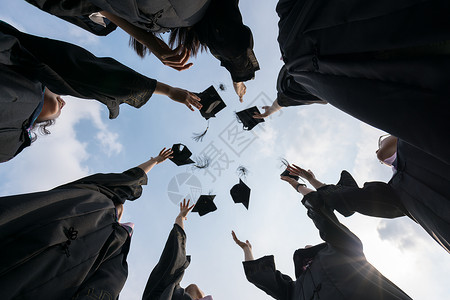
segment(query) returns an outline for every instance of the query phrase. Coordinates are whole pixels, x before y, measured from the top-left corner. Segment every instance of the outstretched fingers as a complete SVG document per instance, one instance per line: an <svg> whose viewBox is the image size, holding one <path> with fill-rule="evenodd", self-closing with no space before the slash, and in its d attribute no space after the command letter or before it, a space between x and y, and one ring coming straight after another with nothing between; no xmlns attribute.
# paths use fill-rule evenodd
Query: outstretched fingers
<svg viewBox="0 0 450 300"><path fill-rule="evenodd" d="M192 63L187 63L190 57L190 50L186 49L183 45L179 45L178 47L173 50L169 51L167 51L165 55L162 56L161 61L164 65L171 67L179 71L181 71L189 68L194 64Z"/></svg>
<svg viewBox="0 0 450 300"><path fill-rule="evenodd" d="M165 149L167 148L164 148L160 151L159 156L161 156L164 160L168 158L172 158L172 156L170 156L174 153L173 152L171 148Z"/></svg>
<svg viewBox="0 0 450 300"><path fill-rule="evenodd" d="M193 106L199 110L202 108L202 104L200 103L201 99L196 95L194 93L188 92L188 96L186 105L189 106L187 107L193 111L195 110L191 107Z"/></svg>
<svg viewBox="0 0 450 300"><path fill-rule="evenodd" d="M297 176L301 176L302 171L304 171L303 169L295 165L289 165L287 168L287 169L291 175Z"/></svg>
<svg viewBox="0 0 450 300"><path fill-rule="evenodd" d="M233 239L237 245L244 249L244 248L248 246L247 244L238 239L234 231L232 231L232 235Z"/></svg>
<svg viewBox="0 0 450 300"><path fill-rule="evenodd" d="M268 111L270 107L268 106L264 106L261 108L265 110L265 112L263 113L259 113L255 112L253 116L253 118L258 119L263 119L268 116Z"/></svg>

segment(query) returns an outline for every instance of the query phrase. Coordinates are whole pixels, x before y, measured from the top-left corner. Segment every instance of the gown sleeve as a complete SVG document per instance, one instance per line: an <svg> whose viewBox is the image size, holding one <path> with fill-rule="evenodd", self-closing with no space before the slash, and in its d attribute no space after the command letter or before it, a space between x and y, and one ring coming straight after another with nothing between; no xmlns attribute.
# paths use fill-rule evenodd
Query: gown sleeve
<svg viewBox="0 0 450 300"><path fill-rule="evenodd" d="M253 51L253 38L251 30L243 24L241 14L238 5L239 0L224 0L222 1L211 1L207 11L203 19L194 26L197 33L202 44L206 44L212 54L221 61L221 65L229 71L234 82L243 82L254 78L256 72L260 67Z"/></svg>
<svg viewBox="0 0 450 300"><path fill-rule="evenodd" d="M93 22L89 17L90 14L101 11L102 10L89 1L85 0L79 0L75 1L67 0L52 1L48 0L25 0L29 3L44 11L60 18L84 29L98 36L106 36L117 28L115 24L104 18L106 27Z"/></svg>
<svg viewBox="0 0 450 300"><path fill-rule="evenodd" d="M180 299L187 300L191 300L191 297L184 293L184 289L181 288L179 284L181 281L185 270L189 265L190 261L190 257L186 255L186 235L183 229L175 223L170 233L159 261L151 273L147 282L142 299L145 300L154 300L158 299L163 300Z"/></svg>
<svg viewBox="0 0 450 300"><path fill-rule="evenodd" d="M277 100L279 105L283 107L295 106L306 105L316 103L323 104L327 104L327 101L322 100L315 96L309 93L301 84L297 83L291 75L287 71L286 66L283 66L280 71L278 76L277 83Z"/></svg>
<svg viewBox="0 0 450 300"><path fill-rule="evenodd" d="M359 238L345 226L341 224L331 209L325 205L320 207L314 206L314 202L310 202L307 196L311 194L313 193L310 193L303 198L302 202L308 210L307 214L313 221L320 234L321 238L330 245L337 248L341 251L350 255L360 256L364 256L363 251L363 246Z"/></svg>
<svg viewBox="0 0 450 300"><path fill-rule="evenodd" d="M98 58L88 51L73 44L26 34L19 31L4 22L0 22L0 30L5 34L13 36L18 42L15 48L11 50L11 63L13 63L25 73L41 83L57 94L66 95L87 99L94 99L106 105L109 110L109 119L115 119L119 113L119 104L126 103L134 107L138 108L145 104L152 95L156 87L156 81L138 73L115 60L108 57Z"/></svg>
<svg viewBox="0 0 450 300"><path fill-rule="evenodd" d="M112 200L116 204L123 203L127 200L134 200L140 197L142 193L142 185L147 185L147 175L141 168L136 167L121 173L100 173L88 176L67 184L54 188L57 189L64 189L83 188L96 190L102 193Z"/></svg>
<svg viewBox="0 0 450 300"><path fill-rule="evenodd" d="M356 212L369 216L385 218L395 218L407 215L409 214L401 201L395 190L388 183L373 181L375 182L366 182L362 188L345 186L328 185L320 188L316 191L309 194L305 197L310 203L317 207L321 207L325 205L331 209L334 209L343 215L347 217Z"/></svg>
<svg viewBox="0 0 450 300"><path fill-rule="evenodd" d="M244 269L247 279L257 287L276 299L281 300L286 300L291 299L291 292L294 286L293 280L288 276L283 274L275 268L274 258L272 254L271 256L265 256L256 260L243 262Z"/></svg>

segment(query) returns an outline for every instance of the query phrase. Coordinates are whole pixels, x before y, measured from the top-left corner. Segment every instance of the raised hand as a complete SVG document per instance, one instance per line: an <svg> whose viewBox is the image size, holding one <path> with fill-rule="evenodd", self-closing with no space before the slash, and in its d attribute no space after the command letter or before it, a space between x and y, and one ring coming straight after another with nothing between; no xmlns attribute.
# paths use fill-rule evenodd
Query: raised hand
<svg viewBox="0 0 450 300"><path fill-rule="evenodd" d="M154 158L153 158L157 164L164 162L167 158L172 158L172 156L173 152L171 148L168 149L164 148L160 151L159 155Z"/></svg>
<svg viewBox="0 0 450 300"><path fill-rule="evenodd" d="M254 260L252 250L252 246L248 240L247 239L245 243L239 240L236 235L234 231L232 231L232 235L233 239L238 246L242 248L244 253L245 261L249 261Z"/></svg>
<svg viewBox="0 0 450 300"><path fill-rule="evenodd" d="M287 169L291 175L299 176L309 181L313 179L315 179L315 177L314 173L310 170L306 171L306 170L294 164L293 165L289 165Z"/></svg>
<svg viewBox="0 0 450 300"><path fill-rule="evenodd" d="M187 203L185 198L184 198L182 202L180 202L180 212L178 216L179 217L185 220L187 220L187 215L192 209L195 205L194 203L192 206L189 206L190 200L188 199Z"/></svg>
<svg viewBox="0 0 450 300"><path fill-rule="evenodd" d="M298 181L291 177L287 176L280 176L280 179L289 183L292 185L295 184L295 185L298 184Z"/></svg>
<svg viewBox="0 0 450 300"><path fill-rule="evenodd" d="M172 68L179 71L185 70L191 67L194 63L187 63L190 57L190 51L180 44L176 49L172 49L162 40L156 37L155 38L156 43L152 43L152 47L151 48L152 52L163 64Z"/></svg>
<svg viewBox="0 0 450 300"><path fill-rule="evenodd" d="M258 119L263 119L267 117L272 114L272 111L271 106L263 106L262 109L264 109L265 112L263 113L259 113L261 114L255 113L253 116L253 118Z"/></svg>
<svg viewBox="0 0 450 300"><path fill-rule="evenodd" d="M198 109L202 109L202 104L200 103L201 99L196 95L193 93L183 89L174 87L170 87L169 91L167 96L173 100L180 103L184 104L192 111L194 111L194 107Z"/></svg>
<svg viewBox="0 0 450 300"><path fill-rule="evenodd" d="M233 82L233 86L237 95L239 96L239 100L242 104L243 100L243 96L245 95L246 91L246 87L244 83L242 82Z"/></svg>
<svg viewBox="0 0 450 300"><path fill-rule="evenodd" d="M252 250L252 247L249 241L247 239L245 243L238 239L234 231L232 231L232 235L233 239L237 245L241 247L243 250L248 249Z"/></svg>

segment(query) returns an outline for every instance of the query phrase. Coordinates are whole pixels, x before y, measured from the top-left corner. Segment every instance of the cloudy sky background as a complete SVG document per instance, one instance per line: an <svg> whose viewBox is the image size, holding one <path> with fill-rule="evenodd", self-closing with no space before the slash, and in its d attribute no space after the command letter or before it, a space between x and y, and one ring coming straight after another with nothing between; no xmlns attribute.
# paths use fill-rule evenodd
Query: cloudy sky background
<svg viewBox="0 0 450 300"><path fill-rule="evenodd" d="M251 240L256 258L274 253L277 268L284 273L294 277L292 254L297 248L322 241L300 202L301 198L288 184L280 180L280 157L313 170L318 178L327 183L336 183L341 170L345 169L351 172L360 185L367 181L388 181L392 174L391 170L377 161L375 154L378 138L383 132L364 124L327 104L284 109L250 132L242 132L233 114L249 106L270 104L276 97L275 83L281 65L279 48L276 41L278 17L275 12L276 1L262 1L254 10L254 2L242 0L240 5L244 21L254 32L255 52L261 67L254 80L247 83L247 93L242 105L234 93L228 72L208 53L199 54L190 70L181 72L165 67L152 56L141 59L128 48L128 36L119 29L106 37L97 37L55 17L38 10L24 1L1 1L0 6L0 19L28 33L70 42L84 47L98 56L110 56L141 73L165 83L197 92L222 83L228 88L220 94L228 106L210 121L210 128L203 142L197 143L191 139L192 133L204 130L206 122L197 111L193 112L163 96L155 95L139 110L122 105L118 119L109 120L107 109L97 102L65 97L67 105L48 136L41 137L16 158L0 166L0 196L46 190L93 173L119 172L135 166L175 143L185 143L196 156L215 148L220 153L207 171L177 166L169 161L155 167L149 174L149 181L141 198L126 205L123 221L133 221L136 225L129 257L129 276L120 299L140 299L149 274L157 262L179 208L167 192L174 189L170 181L184 176L200 180L203 194L211 192L217 195L215 200L218 210L203 217L193 214L189 215L185 226L188 237L187 252L192 255L192 262L185 275L182 286L194 283L216 299L272 299L245 279L241 262L244 255L231 239L231 229L235 230L239 238ZM407 218L387 220L356 215L349 218L338 217L363 241L366 257L373 265L414 299L446 299L450 293L448 282L450 266L448 255L423 229ZM238 182L236 167L245 165L250 172L244 181L252 188L249 211L231 200L229 189ZM190 192L189 186L180 186L180 192Z"/></svg>

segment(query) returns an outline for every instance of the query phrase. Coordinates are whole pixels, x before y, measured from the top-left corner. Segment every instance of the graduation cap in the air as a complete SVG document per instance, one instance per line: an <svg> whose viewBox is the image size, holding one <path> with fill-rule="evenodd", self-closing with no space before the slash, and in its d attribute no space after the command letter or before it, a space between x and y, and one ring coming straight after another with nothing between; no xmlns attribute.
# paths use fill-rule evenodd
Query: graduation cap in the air
<svg viewBox="0 0 450 300"><path fill-rule="evenodd" d="M235 203L242 203L248 210L251 189L241 180L243 179L239 179L239 183L235 185L231 188L230 193L232 198Z"/></svg>
<svg viewBox="0 0 450 300"><path fill-rule="evenodd" d="M227 106L212 85L204 91L200 93L196 93L201 99L202 108L199 110L202 116L208 121L211 117L215 117L216 114ZM194 133L192 138L197 142L201 142L203 139L209 128L209 120L206 129L202 132L198 133Z"/></svg>
<svg viewBox="0 0 450 300"><path fill-rule="evenodd" d="M200 216L202 216L209 213L214 211L218 209L217 208L213 201L215 197L215 195L201 195L197 201L193 209L192 208L192 212L198 212Z"/></svg>
<svg viewBox="0 0 450 300"><path fill-rule="evenodd" d="M197 93L197 95L201 100L202 107L200 110L201 115L207 120L212 117L215 117L216 114L227 106L226 105L225 103L219 95L214 87L212 85L204 91L200 93Z"/></svg>
<svg viewBox="0 0 450 300"><path fill-rule="evenodd" d="M287 176L296 180L297 182L300 178L299 176L291 175L289 171L287 169L288 165L289 167L289 162L284 158L280 158L280 160L282 164L283 167L283 164L286 168L280 175L281 176ZM303 182L303 179L302 180Z"/></svg>
<svg viewBox="0 0 450 300"><path fill-rule="evenodd" d="M299 176L291 175L289 171L287 169L281 173L280 176L287 176L291 178L293 178L298 181L300 177Z"/></svg>
<svg viewBox="0 0 450 300"><path fill-rule="evenodd" d="M178 143L180 144L174 144L172 147L173 155L172 153L172 158L169 159L172 161L178 166L194 163L194 161L190 158L192 154L192 153L184 144Z"/></svg>
<svg viewBox="0 0 450 300"><path fill-rule="evenodd" d="M256 106L254 106L239 112L236 112L236 115L239 120L243 125L244 130L252 130L258 123L265 122L264 119L256 119L252 117L256 114L254 113L260 114L260 112Z"/></svg>

